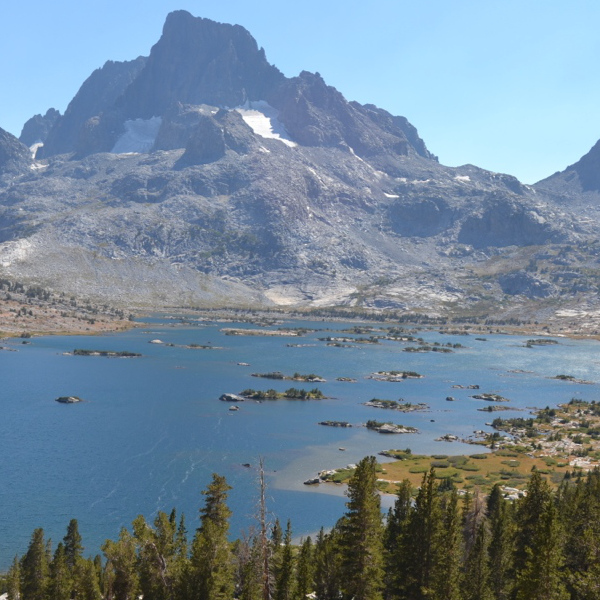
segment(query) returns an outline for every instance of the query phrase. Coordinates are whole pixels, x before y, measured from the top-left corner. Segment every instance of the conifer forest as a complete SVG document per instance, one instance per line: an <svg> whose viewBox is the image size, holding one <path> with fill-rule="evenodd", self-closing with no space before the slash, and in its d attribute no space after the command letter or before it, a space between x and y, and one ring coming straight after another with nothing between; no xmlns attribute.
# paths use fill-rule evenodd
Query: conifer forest
<svg viewBox="0 0 600 600"><path fill-rule="evenodd" d="M16 557L0 583L9 600L304 600L598 600L600 596L600 471L566 478L555 491L537 470L532 472L525 495L515 501L506 500L497 485L488 496L458 493L449 481L436 479L433 470L424 476L420 488L414 491L407 480L398 485L395 503L386 516L381 513L374 456L362 459L348 485L346 511L332 529L293 543L292 523L272 522L266 509L264 474L260 471L260 498L255 527L237 540L230 539L227 498L230 488L224 477L214 474L202 497L197 530L188 532L183 514L159 512L151 523L139 515L128 529L123 527L117 539L104 542L101 555L87 558L76 519L70 520L64 538L56 545L46 538L42 528L34 529L26 554Z"/></svg>

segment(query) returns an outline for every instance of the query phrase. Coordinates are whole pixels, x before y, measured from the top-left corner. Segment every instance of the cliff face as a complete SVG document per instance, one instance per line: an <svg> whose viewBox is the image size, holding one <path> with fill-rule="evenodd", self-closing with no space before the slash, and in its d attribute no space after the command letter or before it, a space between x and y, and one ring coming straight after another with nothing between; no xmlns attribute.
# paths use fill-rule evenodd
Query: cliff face
<svg viewBox="0 0 600 600"><path fill-rule="evenodd" d="M535 187L541 190L567 195L600 194L600 141L598 141L587 154L574 164L569 166L563 171L555 174L537 183Z"/></svg>
<svg viewBox="0 0 600 600"><path fill-rule="evenodd" d="M15 175L24 173L28 171L32 162L31 153L27 147L11 134L0 128L0 178L4 175Z"/></svg>
<svg viewBox="0 0 600 600"><path fill-rule="evenodd" d="M51 129L59 119L61 115L56 109L50 108L43 116L40 114L36 115L30 119L24 124L19 140L29 147L37 143L41 143L45 142Z"/></svg>
<svg viewBox="0 0 600 600"><path fill-rule="evenodd" d="M176 102L188 104L206 104L222 107L232 107L242 105L247 101L265 99L271 89L284 79L283 75L267 62L264 52L248 32L241 26L216 23L207 19L195 18L185 11L176 11L167 17L161 38L152 49L145 68L117 102L117 107L122 110L126 118L147 118L164 114L167 109Z"/></svg>
<svg viewBox="0 0 600 600"><path fill-rule="evenodd" d="M372 105L349 102L318 75L305 72L288 79L266 61L265 54L243 27L215 23L179 11L168 16L162 36L148 57L125 63L108 62L86 80L64 114L54 124L34 165L25 147L12 137L0 137L0 167L5 175L0 185L0 274L39 283L72 294L147 306L218 304L345 305L470 314L513 310L534 316L555 306L597 304L596 259L599 215L584 206L577 190L566 194L542 181L534 190L513 178L467 165L453 169L439 164L409 121ZM595 154L573 170L583 195L595 193Z"/></svg>
<svg viewBox="0 0 600 600"><path fill-rule="evenodd" d="M104 113L113 111L115 102L138 75L146 63L146 58L140 57L134 61L121 62L107 61L103 67L94 71L82 85L77 94L69 104L63 116L59 118L48 134L43 147L40 151L39 157L41 158L75 151L89 119L98 118Z"/></svg>

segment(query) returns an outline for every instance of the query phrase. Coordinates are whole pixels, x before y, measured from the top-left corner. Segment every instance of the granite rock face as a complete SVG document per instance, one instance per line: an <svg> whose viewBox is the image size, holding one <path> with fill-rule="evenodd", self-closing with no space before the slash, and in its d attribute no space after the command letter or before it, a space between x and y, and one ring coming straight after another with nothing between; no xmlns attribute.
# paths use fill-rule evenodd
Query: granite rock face
<svg viewBox="0 0 600 600"><path fill-rule="evenodd" d="M578 195L585 194L600 194L600 139L585 156L572 165L568 166L564 171L557 173L537 183L536 188L550 192L562 194Z"/></svg>
<svg viewBox="0 0 600 600"><path fill-rule="evenodd" d="M37 143L45 143L49 132L56 123L60 117L60 112L51 107L43 116L40 114L34 116L26 122L22 129L19 139L22 143L29 147Z"/></svg>
<svg viewBox="0 0 600 600"><path fill-rule="evenodd" d="M247 100L260 100L265 98L270 90L284 79L283 75L267 62L264 51L258 47L252 36L242 26L217 23L207 19L193 17L185 11L177 11L168 15L161 38L152 49L145 68L117 101L116 106L122 110L126 118L148 118L163 114L176 102L198 105L207 104L215 106L232 107L244 104Z"/></svg>
<svg viewBox="0 0 600 600"><path fill-rule="evenodd" d="M14 175L27 172L32 162L31 153L27 147L14 136L6 131L0 128L0 177L4 175Z"/></svg>
<svg viewBox="0 0 600 600"><path fill-rule="evenodd" d="M0 274L76 295L116 303L154 307L201 305L346 305L434 314L500 314L496 307L530 318L561 305L597 306L600 280L600 196L594 178L597 152L532 188L512 177L467 165L454 168L441 165L407 119L372 105L349 102L317 74L303 72L289 79L267 62L264 52L244 28L216 23L178 11L168 16L162 36L148 57L120 63L108 62L86 80L63 116L56 120L34 162L25 146L4 131L0 139Z"/></svg>
<svg viewBox="0 0 600 600"><path fill-rule="evenodd" d="M135 60L123 62L107 61L102 68L95 70L83 84L74 98L69 104L63 116L59 118L49 132L44 145L39 154L40 158L61 154L74 152L81 138L86 135L83 131L89 119L99 120L101 115L112 110L115 102L138 75L144 66L147 59L143 57L139 57ZM87 129L91 128L88 123Z"/></svg>

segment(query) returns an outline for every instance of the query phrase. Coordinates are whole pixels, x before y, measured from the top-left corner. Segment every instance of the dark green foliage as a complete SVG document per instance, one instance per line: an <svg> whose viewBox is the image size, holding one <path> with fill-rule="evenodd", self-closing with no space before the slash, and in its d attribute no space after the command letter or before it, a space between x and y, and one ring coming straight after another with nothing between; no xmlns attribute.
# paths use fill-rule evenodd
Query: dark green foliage
<svg viewBox="0 0 600 600"><path fill-rule="evenodd" d="M21 597L25 600L44 600L49 582L49 570L47 550L44 538L44 532L42 528L36 528L33 533L27 552L22 559L21 564Z"/></svg>
<svg viewBox="0 0 600 600"><path fill-rule="evenodd" d="M338 525L340 531L342 568L344 576L342 593L344 598L351 598L355 600L378 600L382 597L383 577L383 529L379 495L376 487L377 473L375 456L365 458L358 464L354 474L349 481L347 494L349 499L347 503L348 511Z"/></svg>
<svg viewBox="0 0 600 600"><path fill-rule="evenodd" d="M340 590L342 583L342 573L341 554L339 550L340 542L340 534L338 529L334 528L330 533L325 534L323 529L321 529L317 538L315 546L314 559L314 578L316 597L320 600L337 600L340 594Z"/></svg>
<svg viewBox="0 0 600 600"><path fill-rule="evenodd" d="M433 597L437 569L442 549L440 545L442 518L442 512L434 469L424 476L421 487L417 495L414 508L411 512L408 528L408 537L411 549L406 576L407 597L416 600Z"/></svg>
<svg viewBox="0 0 600 600"><path fill-rule="evenodd" d="M81 536L78 529L78 523L76 519L71 519L67 528L67 533L63 539L65 556L66 562L68 567L71 571L74 569L78 559L82 556L83 549Z"/></svg>
<svg viewBox="0 0 600 600"><path fill-rule="evenodd" d="M72 571L69 567L66 554L64 543L59 543L56 550L52 561L50 565L50 581L48 589L48 600L70 600L73 584L73 576Z"/></svg>
<svg viewBox="0 0 600 600"><path fill-rule="evenodd" d="M199 600L230 600L233 594L234 585L233 578L234 566L228 536L230 511L226 504L227 494L231 488L226 482L224 477L214 474L211 483L203 494L206 498L205 505L200 511L201 526L194 537L190 562L190 582L191 598Z"/></svg>
<svg viewBox="0 0 600 600"><path fill-rule="evenodd" d="M494 597L498 600L508 599L513 586L514 545L515 525L512 508L502 496L501 488L497 483L493 488L487 503L487 513L490 530L490 542L488 550L489 555L490 575L489 583Z"/></svg>
<svg viewBox="0 0 600 600"><path fill-rule="evenodd" d="M116 600L136 600L139 593L139 575L137 567L136 542L131 533L122 527L117 543L108 539L102 547L106 560L104 588L105 595Z"/></svg>
<svg viewBox="0 0 600 600"><path fill-rule="evenodd" d="M243 600L304 600L314 593L319 600L598 600L600 596L600 470L567 478L555 493L537 470L533 472L525 497L513 503L505 499L500 486L495 486L487 499L466 495L459 505L457 491L440 484L433 469L425 476L415 498L408 480L398 486L396 501L383 526L376 484L378 466L372 456L360 462L349 481L347 511L328 534L321 530L314 545L309 537L299 548L293 545L290 521L284 532L278 522L270 531L262 526L259 533L234 542L228 540L230 512L226 503L229 487L224 478L216 474L204 494L205 504L200 511L200 526L189 549L183 516L178 520L174 510L168 515L160 511L150 525L141 515L134 520L131 532L123 527L116 541L107 540L103 546L105 560L85 558L76 520L72 521L53 554L41 528L34 531L26 553L16 558L1 582L9 600L139 600Z"/></svg>
<svg viewBox="0 0 600 600"><path fill-rule="evenodd" d="M490 586L490 569L488 557L489 539L490 539L487 524L483 521L479 526L473 543L465 558L464 574L462 586L463 594L463 600L494 600Z"/></svg>
<svg viewBox="0 0 600 600"><path fill-rule="evenodd" d="M437 598L447 600L460 600L460 583L461 551L461 521L458 509L458 496L454 489L451 493L443 495L441 502L442 517L441 522L441 530L439 536L439 549L434 567L435 577L434 585Z"/></svg>
<svg viewBox="0 0 600 600"><path fill-rule="evenodd" d="M293 596L294 582L294 560L292 552L292 539L291 524L289 520L283 539L283 543L280 542L280 558L275 577L275 600L292 600Z"/></svg>
<svg viewBox="0 0 600 600"><path fill-rule="evenodd" d="M516 582L516 600L566 600L570 597L566 590L562 568L564 563L563 544L563 538L555 505L551 501L546 503L539 517L537 526L533 531L532 539L526 547L526 559L523 567L518 570Z"/></svg>
<svg viewBox="0 0 600 600"><path fill-rule="evenodd" d="M403 597L406 585L405 574L408 568L408 561L410 550L410 541L408 527L412 510L411 485L408 480L404 480L398 487L396 500L393 508L389 510L384 540L385 548L385 582L388 592L387 596L393 598Z"/></svg>
<svg viewBox="0 0 600 600"><path fill-rule="evenodd" d="M8 600L18 600L21 593L21 574L20 563L16 555L7 574L6 581L6 591Z"/></svg>
<svg viewBox="0 0 600 600"><path fill-rule="evenodd" d="M305 600L308 594L313 592L314 588L314 551L310 535L301 545L297 560L296 577L296 582L293 596L295 600Z"/></svg>

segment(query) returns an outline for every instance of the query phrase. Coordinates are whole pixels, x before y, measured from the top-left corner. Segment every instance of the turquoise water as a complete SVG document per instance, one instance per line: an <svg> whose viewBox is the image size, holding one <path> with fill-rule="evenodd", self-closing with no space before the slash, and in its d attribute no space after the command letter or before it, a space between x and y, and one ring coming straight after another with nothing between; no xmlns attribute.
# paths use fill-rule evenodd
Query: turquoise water
<svg viewBox="0 0 600 600"><path fill-rule="evenodd" d="M164 321L118 335L34 338L29 346L16 340L2 342L4 346L17 351L0 351L0 437L3 449L0 464L0 568L5 568L16 554L25 551L33 528L42 526L55 543L62 538L69 520L77 517L88 553L95 553L104 539L117 537L120 526L128 526L138 513L151 519L158 509L185 511L189 532L195 530L201 494L214 471L225 476L231 485L232 533L238 535L253 524L257 498L256 469L242 466L246 462L255 467L261 455L266 463L270 512L284 521L291 518L296 537L332 525L344 511L343 489L335 486L306 487L301 483L323 468L341 467L384 449L410 447L415 453L458 453L476 450L471 446L433 441L446 432L465 437L497 416L475 410L488 404L471 398L472 390L451 388L455 385L479 384L481 392L496 392L510 399L514 408L553 405L575 397L600 401L599 386L567 383L548 378L561 373L600 383L600 345L595 341L558 339L558 345L525 349L522 336L487 335L485 343L472 336L450 336L431 331L419 333L428 341L460 343L467 347L450 354L401 352L409 344L390 342L346 348L329 347L316 339L332 333L318 330L301 338L224 336L222 328L256 326L202 322L182 325ZM318 386L330 399L319 401L244 402L236 413L217 398L224 392L236 393L246 388L286 390L289 386L310 388L315 385L253 378L250 373L273 371L315 373L328 380ZM416 426L421 433L387 437L362 428L343 429L319 426L318 420L345 420L357 425L371 418ZM403 414L362 406L373 397L429 403L430 412ZM394 384L365 379L374 370L415 370L426 377ZM142 358L126 359L63 355L75 348L139 352ZM54 402L55 397L76 394L87 402L67 406ZM293 322L289 325L341 329L349 324ZM214 350L195 350L179 347L190 344L220 346ZM357 378L356 384L336 381L341 376ZM147 343L156 337L167 343L162 345ZM525 414L506 411L503 418ZM451 394L456 402L444 401Z"/></svg>

